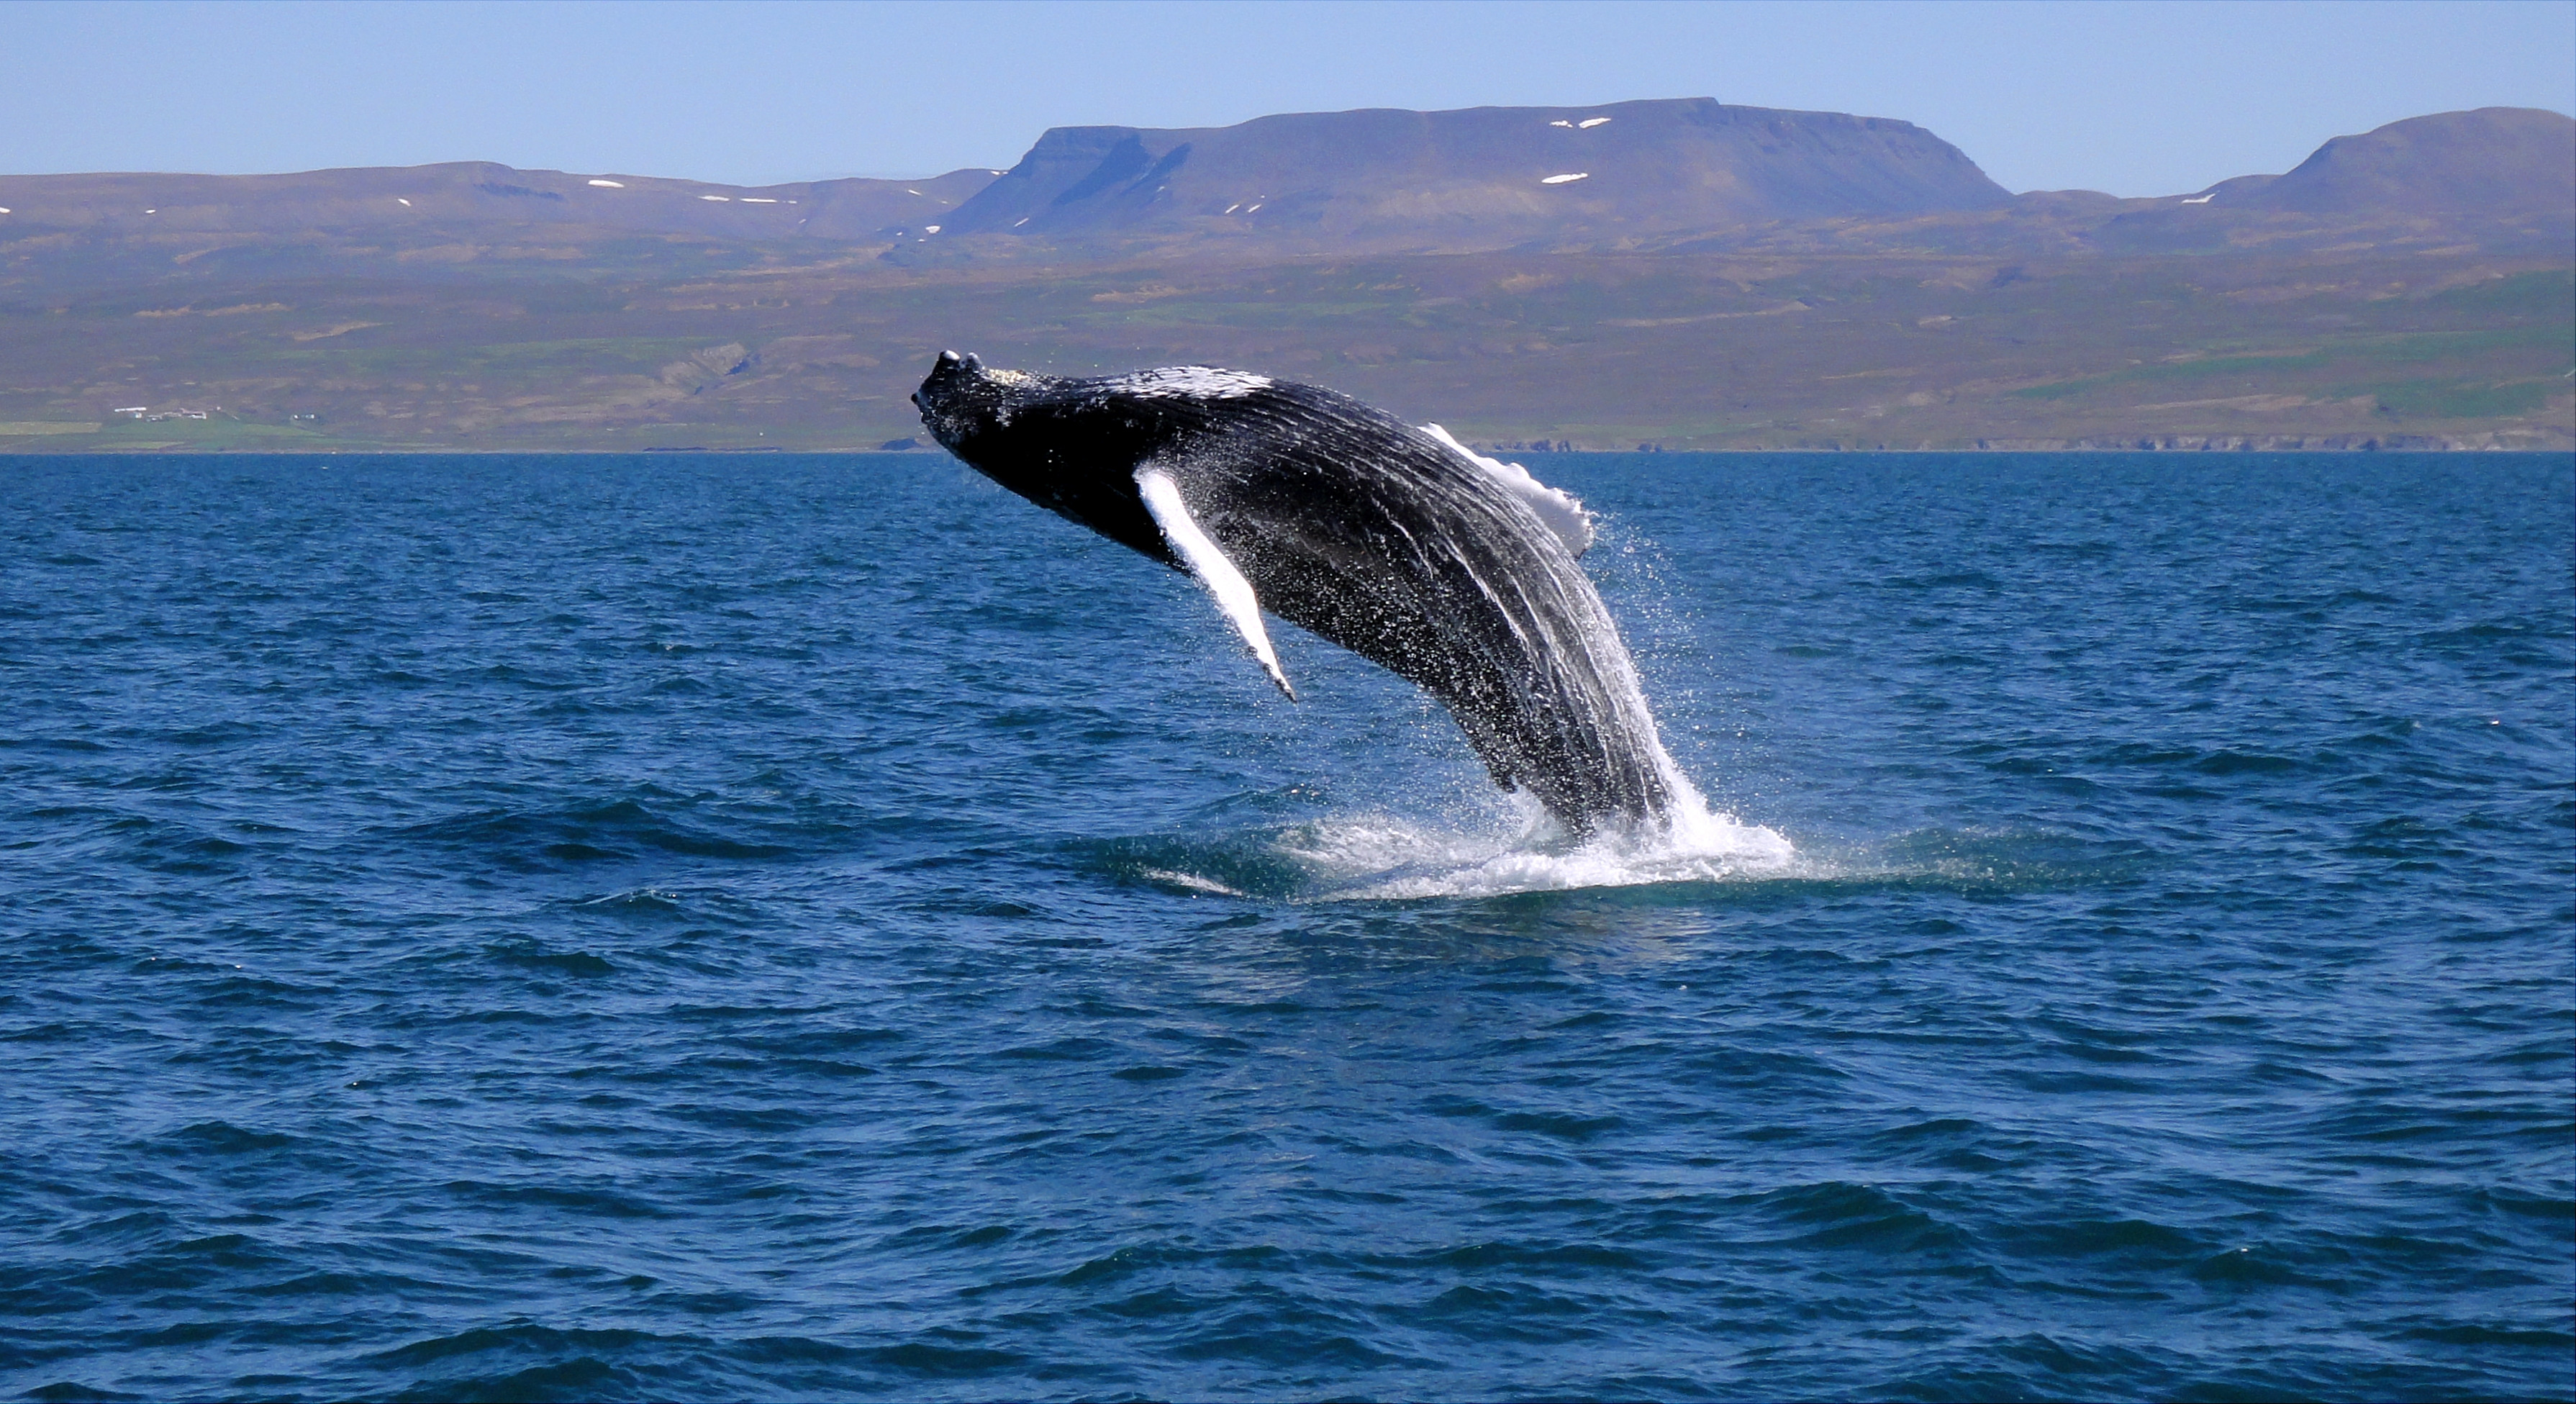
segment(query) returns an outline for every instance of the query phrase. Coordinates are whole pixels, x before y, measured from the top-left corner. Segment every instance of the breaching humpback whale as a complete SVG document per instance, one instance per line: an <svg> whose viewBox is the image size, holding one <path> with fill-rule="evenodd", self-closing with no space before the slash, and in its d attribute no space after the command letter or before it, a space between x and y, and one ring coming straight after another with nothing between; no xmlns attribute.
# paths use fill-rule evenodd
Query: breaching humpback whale
<svg viewBox="0 0 2576 1404"><path fill-rule="evenodd" d="M1421 686L1451 713L1498 784L1531 792L1570 833L1666 824L1682 786L1658 742L1627 650L1576 557L1590 544L1591 518L1573 498L1540 485L1521 468L1473 455L1434 424L1420 429L1338 392L1236 371L1184 365L1104 378L1062 378L986 368L974 357L944 351L913 398L936 441L1005 488L1204 583L1279 689L1294 698L1260 617L1266 609Z"/></svg>

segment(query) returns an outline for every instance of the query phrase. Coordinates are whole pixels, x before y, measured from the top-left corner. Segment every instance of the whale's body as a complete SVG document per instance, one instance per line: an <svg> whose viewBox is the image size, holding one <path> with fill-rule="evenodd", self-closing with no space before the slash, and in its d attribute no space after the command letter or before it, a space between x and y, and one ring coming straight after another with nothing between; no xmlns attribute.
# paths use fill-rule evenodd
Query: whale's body
<svg viewBox="0 0 2576 1404"><path fill-rule="evenodd" d="M1479 458L1450 440L1330 390L1206 367L1176 367L1090 380L991 370L946 352L913 398L940 444L1006 488L1205 583L1283 691L1294 694L1273 655L1259 611L1286 619L1419 685L1452 714L1499 785L1528 790L1571 832L1666 823L1681 785L1659 744L1624 644L1576 558L1590 538L1590 519L1573 499L1542 487L1520 469Z"/></svg>

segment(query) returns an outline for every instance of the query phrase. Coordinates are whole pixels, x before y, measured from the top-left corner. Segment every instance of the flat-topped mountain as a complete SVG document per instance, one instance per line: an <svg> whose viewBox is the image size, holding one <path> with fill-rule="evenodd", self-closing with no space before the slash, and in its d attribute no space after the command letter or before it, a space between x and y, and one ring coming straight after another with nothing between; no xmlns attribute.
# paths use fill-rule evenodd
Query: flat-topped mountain
<svg viewBox="0 0 2576 1404"><path fill-rule="evenodd" d="M1880 118L1731 106L1701 98L1618 103L1586 108L1487 108L1434 112L1383 109L1273 116L1221 128L1068 127L1049 130L1022 160L943 221L946 233L1036 236L1144 234L1491 247L1521 240L1655 233L1835 216L1912 214L1998 207L2012 198L1956 148L1911 123Z"/></svg>

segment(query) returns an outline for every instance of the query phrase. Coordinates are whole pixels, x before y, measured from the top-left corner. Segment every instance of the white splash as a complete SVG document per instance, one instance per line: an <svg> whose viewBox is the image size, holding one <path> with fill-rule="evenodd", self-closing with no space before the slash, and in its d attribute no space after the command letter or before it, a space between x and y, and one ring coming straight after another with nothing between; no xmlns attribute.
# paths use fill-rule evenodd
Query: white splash
<svg viewBox="0 0 2576 1404"><path fill-rule="evenodd" d="M1568 120L1559 119L1550 122L1549 126L1558 128L1572 128L1576 125Z"/></svg>
<svg viewBox="0 0 2576 1404"><path fill-rule="evenodd" d="M1584 180L1590 176L1587 171L1577 173L1562 173L1542 178L1540 183L1547 185L1557 185Z"/></svg>
<svg viewBox="0 0 2576 1404"><path fill-rule="evenodd" d="M1554 640L1569 668L1588 667L1597 679L1585 687L1603 705L1604 738L1619 734L1620 763L1644 767L1657 783L1632 783L1643 811L1625 819L1606 813L1589 834L1577 838L1530 792L1510 793L1507 818L1456 826L1377 816L1336 816L1263 834L1254 839L1303 870L1308 880L1296 884L1305 899L1397 899L1776 877L1790 873L1800 856L1786 836L1713 809L1662 744L1632 659L1610 616L1596 605L1573 613L1574 636ZM1175 554L1205 586L1273 681L1294 699L1269 638L1253 585L1196 522L1169 472L1149 464L1135 474L1141 500ZM1421 431L1511 492L1577 555L1592 542L1594 520L1578 499L1539 483L1524 467L1476 454L1435 423ZM1150 395L1244 395L1272 384L1265 377L1204 366L1179 366L1138 372L1107 383L1111 389ZM1540 558L1544 582L1588 602L1594 591L1572 560ZM1206 892L1236 885L1214 877L1158 869L1150 876Z"/></svg>
<svg viewBox="0 0 2576 1404"><path fill-rule="evenodd" d="M772 197L741 197L741 202L748 203L776 204L781 202L776 198Z"/></svg>
<svg viewBox="0 0 2576 1404"><path fill-rule="evenodd" d="M1605 116L1586 119L1576 124L1579 129L1590 129L1608 123L1614 119Z"/></svg>
<svg viewBox="0 0 2576 1404"><path fill-rule="evenodd" d="M1279 664L1262 620L1255 590L1227 555L1195 523L1174 481L1165 473L1148 467L1135 475L1142 501L1168 543L1206 587L1276 685L1292 702L1296 695Z"/></svg>
<svg viewBox="0 0 2576 1404"><path fill-rule="evenodd" d="M2196 197L2183 198L2179 203L2187 205L2207 204L2214 199L2215 191Z"/></svg>
<svg viewBox="0 0 2576 1404"><path fill-rule="evenodd" d="M1190 365L1153 368L1110 379L1107 383L1111 390L1150 397L1190 397L1239 398L1269 387L1273 382L1264 376L1222 368Z"/></svg>
<svg viewBox="0 0 2576 1404"><path fill-rule="evenodd" d="M1647 836L1604 835L1572 848L1549 842L1552 827L1533 801L1522 800L1519 823L1484 829L1435 827L1388 815L1341 816L1300 824L1269 836L1268 845L1315 881L1307 900L1389 900L1483 896L1667 883L1760 880L1794 875L1801 870L1795 847L1778 832L1696 808L1697 824ZM1164 879L1206 891L1218 886L1211 879L1171 873Z"/></svg>
<svg viewBox="0 0 2576 1404"><path fill-rule="evenodd" d="M731 197L708 194L697 197L702 201L717 202L731 202Z"/></svg>
<svg viewBox="0 0 2576 1404"><path fill-rule="evenodd" d="M622 182L601 178L589 179L586 184L591 187L610 189L621 189L626 188Z"/></svg>
<svg viewBox="0 0 2576 1404"><path fill-rule="evenodd" d="M1526 504L1553 533L1579 558L1593 542L1594 526L1592 514L1572 495L1539 483L1523 465L1503 462L1477 453L1460 443L1436 422L1420 426L1431 437L1493 475L1505 487Z"/></svg>

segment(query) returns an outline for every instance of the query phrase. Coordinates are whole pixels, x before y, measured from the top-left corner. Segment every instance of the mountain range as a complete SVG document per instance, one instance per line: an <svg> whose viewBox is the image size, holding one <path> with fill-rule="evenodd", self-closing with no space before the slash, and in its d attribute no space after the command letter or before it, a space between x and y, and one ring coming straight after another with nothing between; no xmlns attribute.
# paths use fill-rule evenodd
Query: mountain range
<svg viewBox="0 0 2576 1404"><path fill-rule="evenodd" d="M2328 141L2296 168L2160 198L2002 190L1956 148L1909 122L1684 99L1580 107L1284 114L1217 129L1052 128L1010 169L754 187L468 163L253 176L134 174L0 176L0 448L693 446L865 447L906 438L918 361L948 344L1043 370L1209 359L1323 380L1477 432L1483 441L1750 447L1867 443L2576 444L2568 284L2576 256L2576 119L2501 107L2420 117Z"/></svg>
<svg viewBox="0 0 2576 1404"><path fill-rule="evenodd" d="M963 204L945 226L956 234L1137 235L1312 242L1339 248L1413 240L1457 248L1707 230L1760 221L1995 208L2011 197L1954 147L1909 122L1734 106L1696 99L1618 103L1596 108L1491 108L1446 112L1376 110L1275 116L1216 129L1061 128L1048 131L1021 161Z"/></svg>
<svg viewBox="0 0 2576 1404"><path fill-rule="evenodd" d="M1638 246L1800 223L1951 216L1952 228L2008 240L2015 222L2052 221L2118 242L2184 242L2270 215L2352 222L2487 223L2498 237L2550 238L2576 224L2576 119L2544 110L2493 108L2420 117L2330 141L2288 174L2242 176L2187 195L2139 200L2082 192L2008 193L1947 141L1904 121L1683 100L1632 101L1587 108L1483 108L1444 112L1376 110L1271 116L1220 129L1052 128L1008 171L967 168L917 180L844 179L746 188L640 175L523 171L485 161L247 176L140 174L0 176L1 238L42 232L281 234L576 228L731 239L884 242L899 259L938 239L992 256L1142 242L1193 242L1213 254L1287 249L1460 252L1521 246Z"/></svg>

